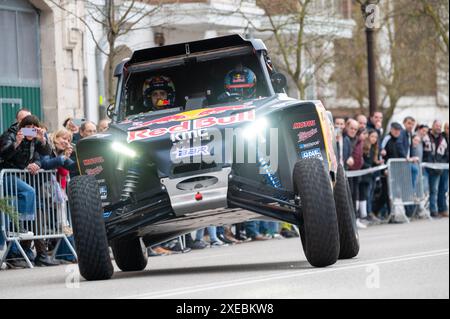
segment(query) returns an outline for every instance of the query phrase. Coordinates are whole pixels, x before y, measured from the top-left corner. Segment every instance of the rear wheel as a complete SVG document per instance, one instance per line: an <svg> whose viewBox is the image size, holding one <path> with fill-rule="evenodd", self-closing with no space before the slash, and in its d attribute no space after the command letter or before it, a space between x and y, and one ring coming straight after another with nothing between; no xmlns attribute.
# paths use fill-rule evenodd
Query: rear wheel
<svg viewBox="0 0 450 319"><path fill-rule="evenodd" d="M105 226L101 199L97 181L93 176L78 176L72 179L69 188L69 202L73 226L75 245L78 257L78 262L81 275L87 280L103 280L111 278L114 272L109 253L109 249Z"/></svg>
<svg viewBox="0 0 450 319"><path fill-rule="evenodd" d="M325 267L333 264L337 261L339 254L339 231L335 205L329 176L322 163L319 159L305 159L296 163L293 175L294 185L296 192L300 198L301 213L299 225L304 252L309 263L314 266L319 267Z"/></svg>
<svg viewBox="0 0 450 319"><path fill-rule="evenodd" d="M338 168L336 180L336 184L334 187L334 200L336 204L336 209L339 225L339 239L341 248L339 254L339 259L346 259L355 257L359 251L359 240L358 229L356 225L355 209L354 208L349 185L342 165L339 165Z"/></svg>
<svg viewBox="0 0 450 319"><path fill-rule="evenodd" d="M146 252L143 248L140 239L137 237L133 237L131 238L120 238L113 241L111 245L115 261L118 267L123 271L139 271L143 270L147 266L148 258Z"/></svg>
<svg viewBox="0 0 450 319"><path fill-rule="evenodd" d="M334 197L336 208L339 226L340 249L339 258L342 259L354 258L358 253L360 248L358 231L356 225L356 219L350 190L347 179L342 165L338 166L336 183L334 190Z"/></svg>

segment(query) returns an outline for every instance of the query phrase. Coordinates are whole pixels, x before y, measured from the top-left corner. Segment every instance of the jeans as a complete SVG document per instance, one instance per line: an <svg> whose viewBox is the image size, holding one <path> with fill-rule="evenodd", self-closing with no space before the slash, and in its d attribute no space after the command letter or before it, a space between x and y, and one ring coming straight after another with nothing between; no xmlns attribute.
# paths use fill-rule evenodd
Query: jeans
<svg viewBox="0 0 450 319"><path fill-rule="evenodd" d="M432 215L436 215L438 211L437 198L438 200L438 191L439 181L441 176L439 175L429 173L429 193L430 199L429 197L430 205L430 212Z"/></svg>
<svg viewBox="0 0 450 319"><path fill-rule="evenodd" d="M372 204L374 195L375 187L375 180L373 177L371 181L369 184L368 192L367 205L367 210L368 214L372 213L373 212L372 208Z"/></svg>
<svg viewBox="0 0 450 319"><path fill-rule="evenodd" d="M35 220L35 211L36 213L35 199L36 197L34 188L19 178L10 176L4 178L4 186L8 194L13 196L17 196L18 207L19 217L21 221L31 221Z"/></svg>
<svg viewBox="0 0 450 319"><path fill-rule="evenodd" d="M209 226L207 227L211 243L218 241L217 235L216 226ZM196 241L202 241L204 236L205 228L203 228L196 231Z"/></svg>
<svg viewBox="0 0 450 319"><path fill-rule="evenodd" d="M7 259L23 258L15 242L12 242L11 247L7 256ZM30 261L33 262L35 259L34 253L32 252L31 245L29 246L22 247L22 248Z"/></svg>
<svg viewBox="0 0 450 319"><path fill-rule="evenodd" d="M71 261L71 262L76 260L65 240L61 240L61 242L56 253L56 259L60 259L64 260ZM73 248L74 246L74 240L73 236L69 236L68 239L72 246Z"/></svg>
<svg viewBox="0 0 450 319"><path fill-rule="evenodd" d="M438 189L437 200L438 212L447 212L448 208L446 198L446 193L448 192L449 176L449 170L447 169L448 170L444 170L439 179Z"/></svg>
<svg viewBox="0 0 450 319"><path fill-rule="evenodd" d="M249 222L245 222L245 228L247 237L252 238L256 237L256 236L260 235L259 229L260 223L259 221L247 221Z"/></svg>
<svg viewBox="0 0 450 319"><path fill-rule="evenodd" d="M279 222L269 221L260 221L260 232L264 234L271 235L271 236L279 232Z"/></svg>
<svg viewBox="0 0 450 319"><path fill-rule="evenodd" d="M2 225L1 224L2 223L0 219L0 251L1 250L5 249L4 248L4 246L6 241L4 237L3 232L1 229Z"/></svg>

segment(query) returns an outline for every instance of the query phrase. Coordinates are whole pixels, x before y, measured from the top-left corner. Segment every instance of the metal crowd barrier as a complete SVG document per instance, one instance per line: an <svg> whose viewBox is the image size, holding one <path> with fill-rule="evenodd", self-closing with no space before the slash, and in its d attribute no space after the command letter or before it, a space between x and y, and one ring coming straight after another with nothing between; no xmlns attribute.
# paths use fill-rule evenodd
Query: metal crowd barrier
<svg viewBox="0 0 450 319"><path fill-rule="evenodd" d="M408 223L409 219L404 208L405 205L415 205L420 208L420 204L424 202L426 198L422 174L422 169L420 163L409 162L405 159L390 159L388 162L388 183L389 197L391 208L391 218L396 218L399 214ZM431 217L429 212L424 212L429 219Z"/></svg>
<svg viewBox="0 0 450 319"><path fill-rule="evenodd" d="M414 205L422 210L427 218L432 219L429 211L426 207L429 191L427 178L423 173L423 168L428 168L442 170L449 170L449 163L414 163L403 159L390 159L386 165L382 165L368 169L352 171L346 171L347 178L363 176L368 174L372 174L379 171L388 170L388 184L389 198L391 209L391 213L390 218L396 218L396 214L400 214L405 221L410 222L404 209L404 205ZM447 194L447 202L448 200L448 192ZM415 177L413 173L415 171Z"/></svg>
<svg viewBox="0 0 450 319"><path fill-rule="evenodd" d="M4 263L9 252L14 243L18 249L30 268L34 267L20 244L21 241L38 240L59 239L53 251L52 258L55 258L57 250L62 240L64 240L73 255L77 257L76 253L69 240L64 232L65 227L69 227L71 224L66 197L59 185L56 179L56 171L39 171L35 176L27 171L14 169L5 169L0 172L0 198L6 200L12 209L14 214L19 217L18 222L4 212L0 212L0 229L6 241L6 249L2 257L0 253L0 266ZM23 181L34 189L35 196L34 203L34 214L25 216L21 215L18 210L19 205L18 180Z"/></svg>

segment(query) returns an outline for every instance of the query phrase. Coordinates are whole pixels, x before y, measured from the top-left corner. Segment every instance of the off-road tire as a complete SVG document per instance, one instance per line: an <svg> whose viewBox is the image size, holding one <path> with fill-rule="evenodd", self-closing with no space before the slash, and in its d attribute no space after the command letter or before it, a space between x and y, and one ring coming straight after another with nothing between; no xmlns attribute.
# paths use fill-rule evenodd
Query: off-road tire
<svg viewBox="0 0 450 319"><path fill-rule="evenodd" d="M325 267L333 264L337 261L339 254L339 231L337 217L332 188L329 175L325 170L321 160L317 159L304 159L295 164L293 175L294 188L300 199L301 213L299 226L304 252L308 261L312 266L319 267Z"/></svg>
<svg viewBox="0 0 450 319"><path fill-rule="evenodd" d="M111 279L114 271L109 252L108 240L107 239L102 206L98 184L93 176L77 176L70 181L69 190L69 202L73 226L76 251L78 256L78 261L80 273L87 281Z"/></svg>
<svg viewBox="0 0 450 319"><path fill-rule="evenodd" d="M339 163L337 174L336 183L334 189L334 197L339 226L340 250L339 259L347 259L355 257L358 253L360 248L358 231L357 229L355 212L351 195L350 189L343 167Z"/></svg>
<svg viewBox="0 0 450 319"><path fill-rule="evenodd" d="M112 241L111 246L116 264L121 270L125 272L130 271L139 271L143 270L147 266L148 258L147 254L143 249L141 245L140 238L136 237L132 237L130 238L120 238Z"/></svg>

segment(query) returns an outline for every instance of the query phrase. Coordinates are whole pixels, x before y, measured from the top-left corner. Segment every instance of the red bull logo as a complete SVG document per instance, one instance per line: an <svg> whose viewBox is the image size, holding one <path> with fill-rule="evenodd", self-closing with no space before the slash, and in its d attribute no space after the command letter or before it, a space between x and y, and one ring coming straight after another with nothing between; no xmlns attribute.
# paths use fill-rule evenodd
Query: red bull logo
<svg viewBox="0 0 450 319"><path fill-rule="evenodd" d="M189 111L181 113L152 120L146 122L136 123L128 129L130 131L139 130L140 128L147 127L152 125L159 124L159 125L174 122L188 121L206 117L208 116L221 114L228 111L239 110L249 108L249 105L237 105L233 106L227 106L212 108L202 109Z"/></svg>
<svg viewBox="0 0 450 319"><path fill-rule="evenodd" d="M255 110L249 110L251 111L242 112L238 114L220 118L214 117L207 117L193 120L189 121L183 121L179 124L169 127L160 128L154 129L145 129L137 131L129 131L128 133L127 142L130 143L135 141L148 139L162 136L166 134L172 134L184 132L187 132L191 130L197 130L204 129L216 126L224 126L244 122L251 121L255 121Z"/></svg>

